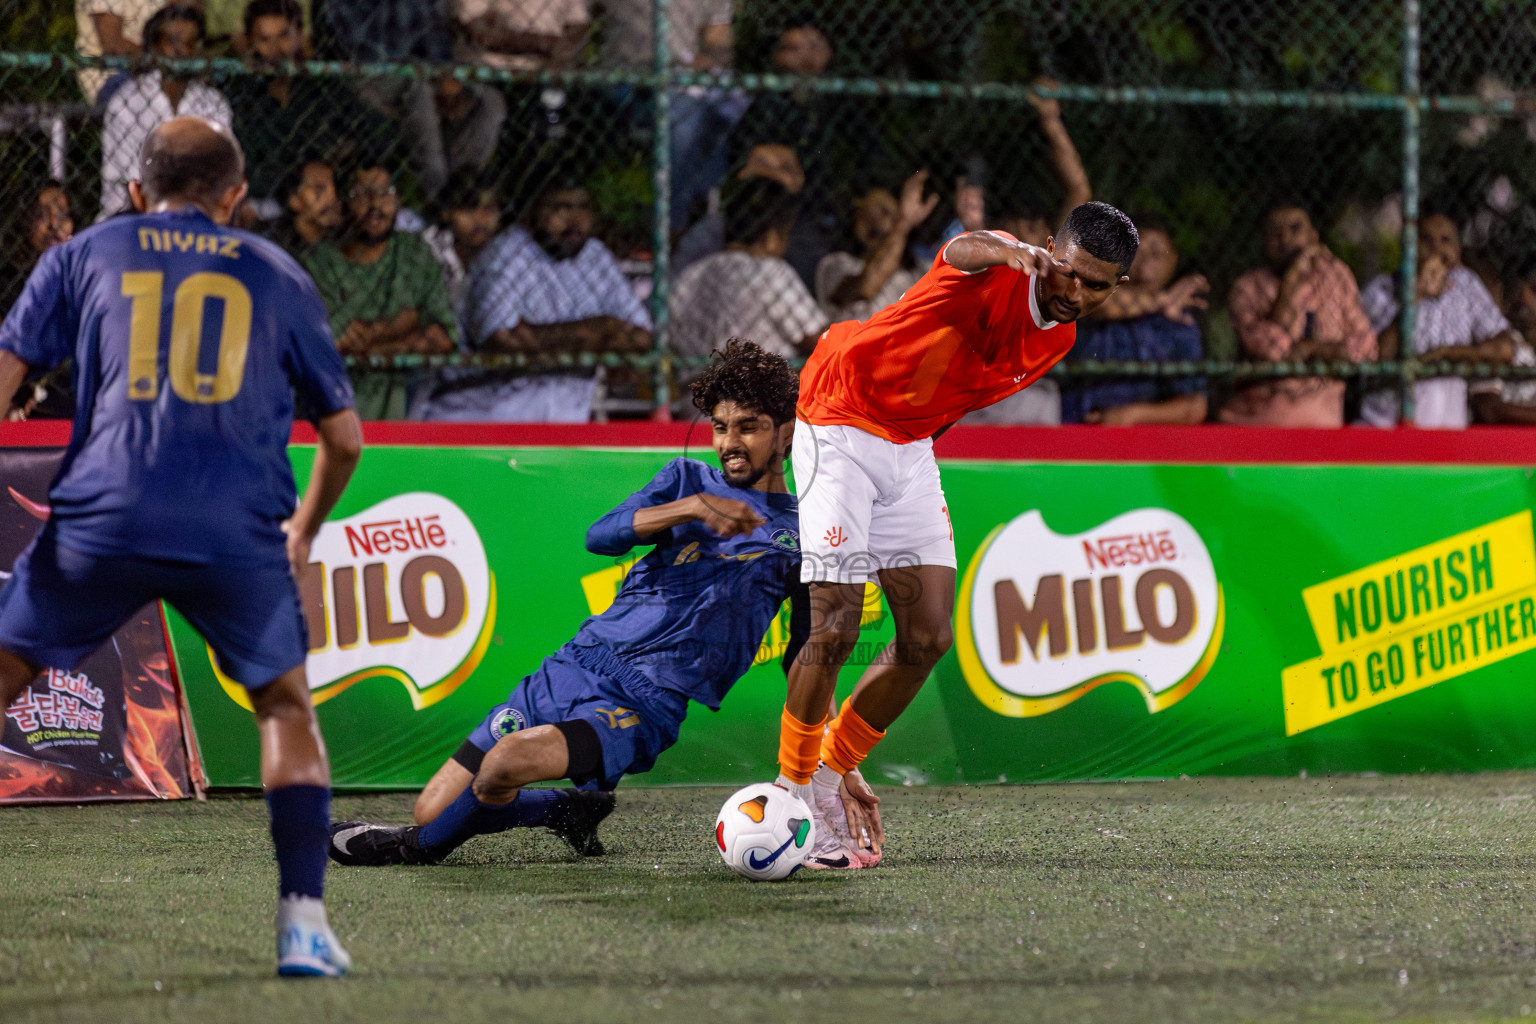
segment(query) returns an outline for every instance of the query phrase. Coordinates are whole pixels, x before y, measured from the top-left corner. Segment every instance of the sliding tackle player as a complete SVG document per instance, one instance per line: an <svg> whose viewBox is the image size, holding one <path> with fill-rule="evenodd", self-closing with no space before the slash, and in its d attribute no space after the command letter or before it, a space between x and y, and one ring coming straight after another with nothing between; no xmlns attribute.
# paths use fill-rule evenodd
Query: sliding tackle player
<svg viewBox="0 0 1536 1024"><path fill-rule="evenodd" d="M595 554L620 558L639 545L652 547L628 574L611 608L583 623L575 636L522 680L441 767L415 802L415 826L395 827L348 820L332 826L331 857L340 864L435 864L471 837L520 827L548 827L584 856L603 853L596 827L614 806L612 791L623 775L646 772L675 740L691 699L714 710L752 663L765 633L787 597L793 600L788 665L809 628L803 592L797 502L785 487L784 468L795 430L796 372L783 360L742 339L731 339L691 389L694 405L709 417L720 470L687 458L672 459L653 480L590 527L585 544ZM876 798L856 773L845 781L851 819L879 836ZM534 782L569 779L579 788L525 788Z"/></svg>

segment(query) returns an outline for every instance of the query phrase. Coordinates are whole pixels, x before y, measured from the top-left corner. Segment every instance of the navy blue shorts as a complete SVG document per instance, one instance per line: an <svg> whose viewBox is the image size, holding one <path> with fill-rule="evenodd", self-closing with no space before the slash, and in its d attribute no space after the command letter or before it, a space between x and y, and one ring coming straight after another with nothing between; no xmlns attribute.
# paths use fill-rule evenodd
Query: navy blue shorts
<svg viewBox="0 0 1536 1024"><path fill-rule="evenodd" d="M46 527L16 561L12 575L0 590L0 646L36 665L70 670L147 603L162 598L184 616L208 641L224 674L250 689L258 689L306 661L307 633L298 591L286 561L257 565L206 565L128 556L106 556L82 552L57 542L54 531Z"/></svg>
<svg viewBox="0 0 1536 1024"><path fill-rule="evenodd" d="M602 751L602 777L594 781L593 789L612 790L623 775L647 772L661 753L676 742L686 708L686 701L674 709L661 710L636 700L621 683L578 662L570 647L564 647L546 658L533 673L524 678L504 702L494 707L469 737L469 742L486 753L503 737L528 728L576 720L588 722L596 732Z"/></svg>

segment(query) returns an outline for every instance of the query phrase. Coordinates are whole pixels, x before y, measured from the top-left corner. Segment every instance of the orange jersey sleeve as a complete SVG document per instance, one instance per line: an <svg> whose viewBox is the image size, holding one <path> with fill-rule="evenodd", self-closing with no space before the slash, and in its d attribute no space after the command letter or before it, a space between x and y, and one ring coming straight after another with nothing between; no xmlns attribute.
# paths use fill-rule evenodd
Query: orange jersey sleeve
<svg viewBox="0 0 1536 1024"><path fill-rule="evenodd" d="M801 373L798 416L815 425L848 424L900 444L927 438L971 411L988 406L1033 383L1070 350L1075 339L1075 325L1047 322L1033 298L1035 278L1001 266L968 275L947 263L942 249L931 268L900 300L864 322L851 321L834 324L823 334Z"/></svg>

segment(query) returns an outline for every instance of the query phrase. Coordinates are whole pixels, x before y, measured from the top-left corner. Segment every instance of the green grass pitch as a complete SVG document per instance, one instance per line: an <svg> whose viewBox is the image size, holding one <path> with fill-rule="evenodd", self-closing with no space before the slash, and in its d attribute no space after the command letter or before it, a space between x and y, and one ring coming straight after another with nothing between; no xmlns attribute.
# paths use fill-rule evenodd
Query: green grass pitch
<svg viewBox="0 0 1536 1024"><path fill-rule="evenodd" d="M272 976L273 878L263 802L253 799L0 810L0 1021L562 1021L1142 1021L1418 1021L1515 1019L1536 1009L1535 775L1365 779L1229 779L1130 784L882 790L891 837L886 865L869 872L799 874L782 884L753 884L730 875L714 852L710 827L725 789L626 790L604 833L611 855L578 862L544 831L476 839L438 869L332 869L328 888L334 925L358 964L343 982L280 982ZM336 799L337 816L403 821L410 798L397 794Z"/></svg>

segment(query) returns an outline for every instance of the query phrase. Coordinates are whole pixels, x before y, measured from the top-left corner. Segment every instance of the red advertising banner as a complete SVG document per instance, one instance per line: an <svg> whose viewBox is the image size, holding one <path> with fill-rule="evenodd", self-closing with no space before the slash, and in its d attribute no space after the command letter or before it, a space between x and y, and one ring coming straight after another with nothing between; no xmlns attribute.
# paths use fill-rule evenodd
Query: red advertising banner
<svg viewBox="0 0 1536 1024"><path fill-rule="evenodd" d="M180 799L194 794L182 702L159 606L150 603L72 672L49 668L5 711L0 738L0 803L86 801L112 799ZM0 579L6 578L12 565L48 517L46 494L63 452L58 449L0 449Z"/></svg>

